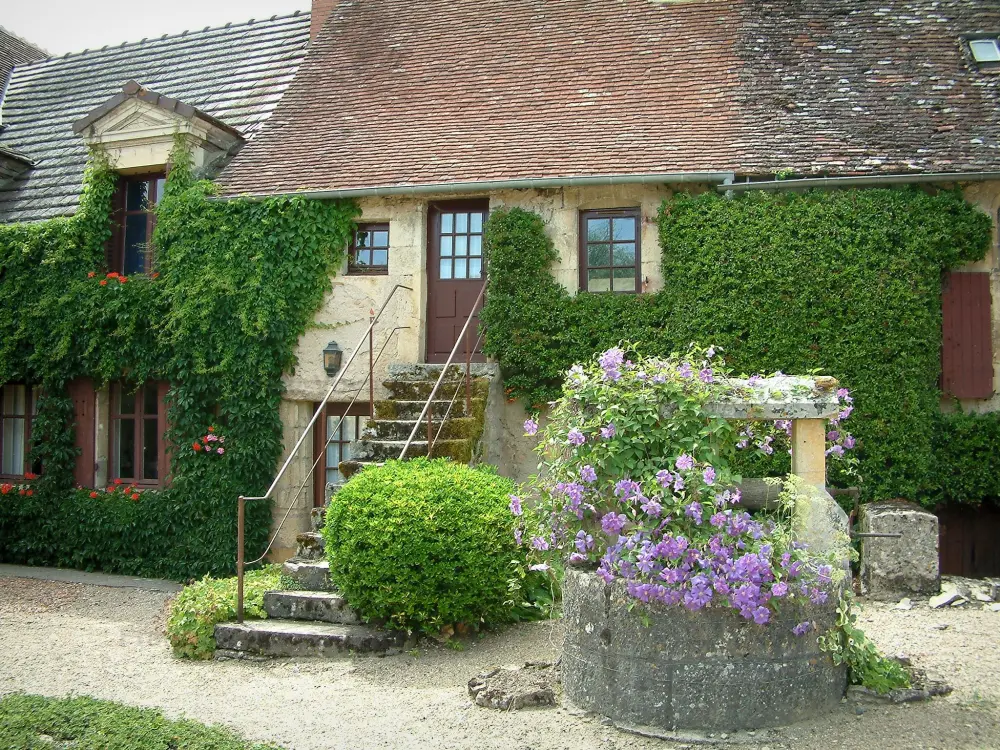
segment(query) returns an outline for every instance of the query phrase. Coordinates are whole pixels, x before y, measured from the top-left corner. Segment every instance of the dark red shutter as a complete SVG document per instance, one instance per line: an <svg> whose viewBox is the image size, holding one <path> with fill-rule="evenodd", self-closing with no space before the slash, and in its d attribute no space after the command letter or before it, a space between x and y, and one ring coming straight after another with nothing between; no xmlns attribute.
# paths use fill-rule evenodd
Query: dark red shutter
<svg viewBox="0 0 1000 750"><path fill-rule="evenodd" d="M991 310L990 274L985 272L954 272L947 275L942 295L943 330L941 387L946 394L959 398L990 398L993 394L992 318Z"/></svg>
<svg viewBox="0 0 1000 750"><path fill-rule="evenodd" d="M93 487L95 475L95 419L96 397L93 381L86 379L78 379L69 383L67 388L68 394L73 401L75 416L75 446L81 450L77 457L74 472L74 481L78 486Z"/></svg>

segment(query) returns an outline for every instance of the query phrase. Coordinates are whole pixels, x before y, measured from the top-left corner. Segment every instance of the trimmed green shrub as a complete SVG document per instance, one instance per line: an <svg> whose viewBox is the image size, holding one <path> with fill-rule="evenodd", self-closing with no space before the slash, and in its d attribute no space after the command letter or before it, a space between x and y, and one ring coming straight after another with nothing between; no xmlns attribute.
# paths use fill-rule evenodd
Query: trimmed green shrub
<svg viewBox="0 0 1000 750"><path fill-rule="evenodd" d="M936 467L935 475L938 485L933 489L940 502L956 502L976 504L984 500L1000 499L1000 413L977 414L957 412L939 415L935 425L932 446Z"/></svg>
<svg viewBox="0 0 1000 750"><path fill-rule="evenodd" d="M366 618L424 632L436 632L447 624L464 623L474 626L511 621L516 603L509 600L508 585L512 562L517 556L509 497L515 485L490 468L473 468L444 459L420 459L388 462L383 466L368 468L354 477L334 496L328 509L324 533L331 578L354 608Z"/></svg>
<svg viewBox="0 0 1000 750"><path fill-rule="evenodd" d="M176 656L197 659L211 659L215 650L214 628L216 624L235 619L237 603L237 578L214 579L206 575L203 579L185 587L171 602L166 634ZM268 566L259 570L247 571L244 580L244 617L254 619L267 619L263 606L263 596L266 591L281 589L280 566Z"/></svg>
<svg viewBox="0 0 1000 750"><path fill-rule="evenodd" d="M208 726L189 719L169 720L159 710L133 707L87 697L53 698L15 693L0 699L0 747L30 750L49 750L55 747L102 750L235 750L280 750L277 745L250 743L230 729L220 726Z"/></svg>

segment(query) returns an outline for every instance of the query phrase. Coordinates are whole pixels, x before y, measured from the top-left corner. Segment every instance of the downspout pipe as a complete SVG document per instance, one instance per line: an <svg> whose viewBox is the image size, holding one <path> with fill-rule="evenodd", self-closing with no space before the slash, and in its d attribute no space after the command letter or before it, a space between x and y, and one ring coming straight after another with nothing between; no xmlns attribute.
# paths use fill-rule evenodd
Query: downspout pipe
<svg viewBox="0 0 1000 750"><path fill-rule="evenodd" d="M259 201L276 197L290 197L299 196L315 200L391 196L418 196L440 193L482 193L499 190L544 189L567 187L600 186L636 184L702 183L716 184L736 178L734 172L678 172L674 173L625 174L613 175L515 179L384 186L379 187L288 191L212 197L208 200L228 201L233 200Z"/></svg>
<svg viewBox="0 0 1000 750"><path fill-rule="evenodd" d="M923 183L967 182L1000 180L1000 171L983 171L977 172L927 173L895 174L835 177L801 178L752 182L744 182L718 185L716 190L729 194L733 192L745 192L751 190L788 190L814 188L844 188Z"/></svg>

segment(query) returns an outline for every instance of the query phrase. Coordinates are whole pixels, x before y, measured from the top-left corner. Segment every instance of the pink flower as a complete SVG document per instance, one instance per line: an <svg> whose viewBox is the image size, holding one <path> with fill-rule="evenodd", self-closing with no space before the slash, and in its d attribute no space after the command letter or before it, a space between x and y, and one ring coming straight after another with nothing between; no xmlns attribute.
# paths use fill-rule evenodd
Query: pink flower
<svg viewBox="0 0 1000 750"><path fill-rule="evenodd" d="M225 448L219 447L216 452L220 455L224 454L225 450L223 449Z"/></svg>

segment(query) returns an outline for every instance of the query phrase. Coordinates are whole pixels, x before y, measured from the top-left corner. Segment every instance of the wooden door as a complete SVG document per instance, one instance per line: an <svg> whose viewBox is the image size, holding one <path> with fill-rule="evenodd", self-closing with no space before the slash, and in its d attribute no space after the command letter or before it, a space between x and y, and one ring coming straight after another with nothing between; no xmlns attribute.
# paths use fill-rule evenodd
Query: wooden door
<svg viewBox="0 0 1000 750"><path fill-rule="evenodd" d="M446 361L470 314L474 317L469 328L469 345L474 346L478 337L478 309L472 310L485 280L485 271L483 253L483 229L488 213L488 200L475 200L432 203L428 213L428 292L426 361L430 363L442 363ZM465 362L465 347L460 344L454 362ZM473 353L473 361L484 361L480 344Z"/></svg>
<svg viewBox="0 0 1000 750"><path fill-rule="evenodd" d="M67 385L67 394L73 401L74 413L75 446L81 451L76 459L74 470L74 480L76 484L85 487L94 487L95 475L95 421L96 393L92 380L83 378L72 381Z"/></svg>

